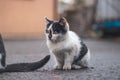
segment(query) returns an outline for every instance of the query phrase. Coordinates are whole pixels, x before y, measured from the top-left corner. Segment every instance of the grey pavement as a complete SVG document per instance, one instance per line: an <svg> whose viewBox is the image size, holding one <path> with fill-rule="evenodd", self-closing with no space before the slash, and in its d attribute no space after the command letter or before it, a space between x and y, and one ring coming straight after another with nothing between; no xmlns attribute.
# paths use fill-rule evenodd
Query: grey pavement
<svg viewBox="0 0 120 80"><path fill-rule="evenodd" d="M120 42L118 42L110 40L97 40L87 39L83 41L88 45L89 49L90 47L91 55L90 67L89 69L71 70L66 71L62 70L53 70L54 61L52 56L50 60L43 68L42 68L32 72L24 72L6 73L0 74L0 80L120 80ZM7 40L3 42L5 42L5 46L7 53L7 64L9 64L21 62L32 62L37 61L41 59L48 54L49 54L48 48L47 48L45 39L43 38L44 39L30 40Z"/></svg>

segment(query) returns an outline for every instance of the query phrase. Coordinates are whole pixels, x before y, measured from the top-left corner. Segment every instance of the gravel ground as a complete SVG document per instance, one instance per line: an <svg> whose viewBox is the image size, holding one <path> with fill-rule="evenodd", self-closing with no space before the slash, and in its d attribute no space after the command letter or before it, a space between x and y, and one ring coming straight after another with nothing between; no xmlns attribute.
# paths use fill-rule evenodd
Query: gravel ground
<svg viewBox="0 0 120 80"><path fill-rule="evenodd" d="M67 71L57 70L53 70L53 68L52 66L54 63L53 57L51 57L50 61L42 68L33 72L24 72L6 73L0 74L0 80L120 80L120 42L118 42L107 40L96 40L86 39L85 42L87 44L91 51L91 56L90 67L89 69L71 70ZM6 40L5 42L5 46L7 53L7 64L9 64L21 62L32 62L37 61L41 59L48 54L49 54L49 52L45 42L45 39L39 39L35 40Z"/></svg>

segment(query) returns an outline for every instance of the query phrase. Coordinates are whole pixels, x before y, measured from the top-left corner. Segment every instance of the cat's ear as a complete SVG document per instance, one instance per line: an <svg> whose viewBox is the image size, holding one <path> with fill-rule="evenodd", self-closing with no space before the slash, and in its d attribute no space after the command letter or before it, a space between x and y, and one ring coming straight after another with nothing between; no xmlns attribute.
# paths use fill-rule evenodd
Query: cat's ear
<svg viewBox="0 0 120 80"><path fill-rule="evenodd" d="M62 24L60 25L65 26L63 27L67 30L69 30L69 25L67 21L63 16L61 19L60 17L59 24Z"/></svg>
<svg viewBox="0 0 120 80"><path fill-rule="evenodd" d="M51 22L53 21L51 20L46 17L44 17L45 20L47 24Z"/></svg>
<svg viewBox="0 0 120 80"><path fill-rule="evenodd" d="M64 26L66 25L67 21L63 16L61 19L60 17L59 23Z"/></svg>

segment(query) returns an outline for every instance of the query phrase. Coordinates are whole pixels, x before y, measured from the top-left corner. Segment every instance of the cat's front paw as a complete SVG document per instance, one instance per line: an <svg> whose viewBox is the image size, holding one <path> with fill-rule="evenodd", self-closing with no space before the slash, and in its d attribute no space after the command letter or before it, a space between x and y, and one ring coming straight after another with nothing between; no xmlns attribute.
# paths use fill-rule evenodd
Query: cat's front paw
<svg viewBox="0 0 120 80"><path fill-rule="evenodd" d="M55 65L54 69L58 70L62 69L62 66L58 65Z"/></svg>
<svg viewBox="0 0 120 80"><path fill-rule="evenodd" d="M64 70L71 70L71 65L69 64L65 64L63 67Z"/></svg>

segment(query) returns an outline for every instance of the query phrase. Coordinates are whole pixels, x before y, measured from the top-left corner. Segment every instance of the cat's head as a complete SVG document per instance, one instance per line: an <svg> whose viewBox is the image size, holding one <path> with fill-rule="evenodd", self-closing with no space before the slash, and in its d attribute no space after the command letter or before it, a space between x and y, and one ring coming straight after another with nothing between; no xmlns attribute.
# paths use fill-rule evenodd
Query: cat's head
<svg viewBox="0 0 120 80"><path fill-rule="evenodd" d="M67 20L63 17L58 20L58 21L47 19L49 18L45 17L46 23L46 35L47 39L48 39L53 42L58 42L62 40L63 40L69 29L69 26Z"/></svg>

